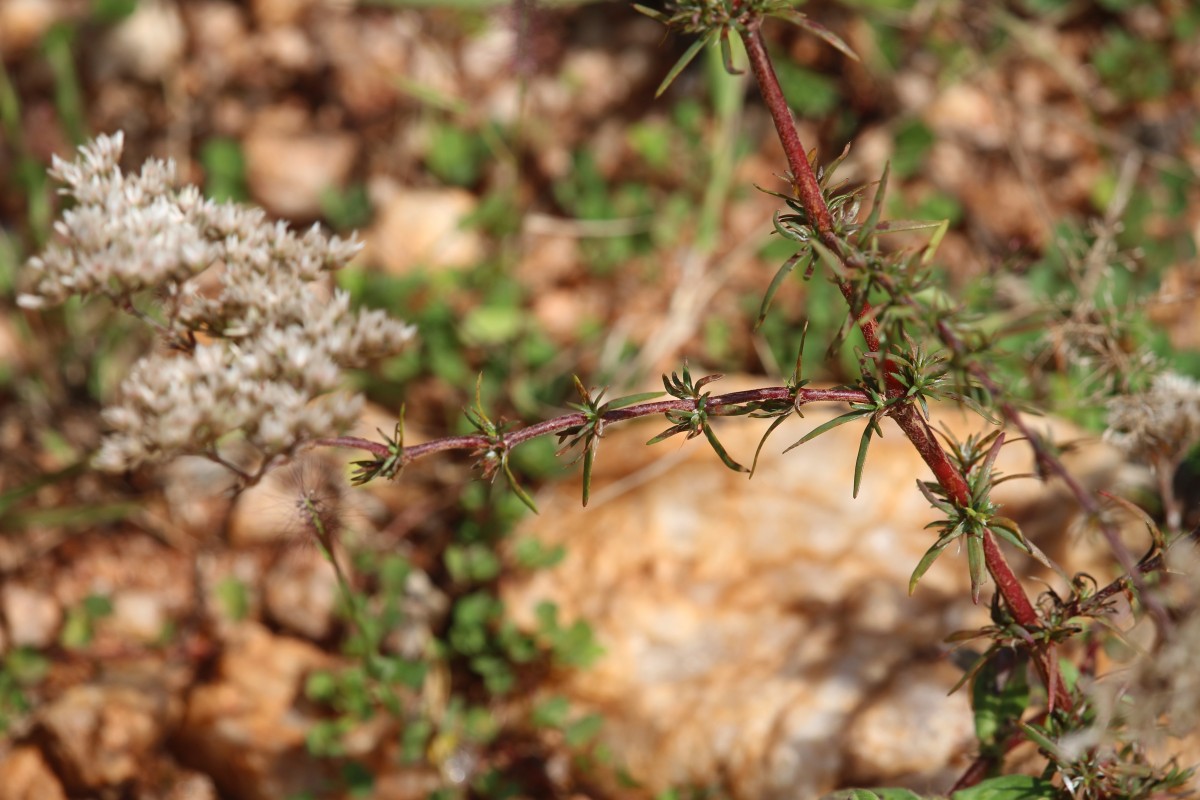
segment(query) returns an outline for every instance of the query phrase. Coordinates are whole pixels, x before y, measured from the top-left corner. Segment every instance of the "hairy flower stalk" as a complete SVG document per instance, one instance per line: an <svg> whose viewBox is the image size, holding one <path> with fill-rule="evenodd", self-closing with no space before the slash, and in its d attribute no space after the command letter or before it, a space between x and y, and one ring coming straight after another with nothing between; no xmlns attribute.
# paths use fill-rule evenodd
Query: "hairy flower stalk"
<svg viewBox="0 0 1200 800"><path fill-rule="evenodd" d="M346 264L361 247L358 243L324 235L316 226L298 235L281 222L271 223L261 210L205 199L195 187L175 188L175 164L150 159L137 174L124 174L119 166L123 135L97 137L71 163L56 158L51 173L74 203L55 225L57 240L26 265L33 279L18 301L25 309L57 304L72 296L105 297L154 328L165 346L135 363L103 417L111 429L94 461L102 469L121 470L183 454L204 455L237 470L248 481L256 480L271 464L304 442L348 428L358 420L362 397L337 393L344 369L396 352L413 339L415 329L379 311L356 312L344 292L328 293L320 278ZM258 452L258 465L246 473L218 450L223 439L236 432Z"/></svg>

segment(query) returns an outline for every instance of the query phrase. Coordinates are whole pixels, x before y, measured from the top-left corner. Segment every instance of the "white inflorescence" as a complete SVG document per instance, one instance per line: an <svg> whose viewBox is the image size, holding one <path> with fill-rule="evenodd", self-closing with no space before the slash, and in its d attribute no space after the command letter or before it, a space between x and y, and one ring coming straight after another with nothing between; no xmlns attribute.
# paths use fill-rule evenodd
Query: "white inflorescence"
<svg viewBox="0 0 1200 800"><path fill-rule="evenodd" d="M176 349L145 356L135 364L104 416L111 429L96 460L99 467L122 469L184 453L213 453L220 438L237 430L267 458L288 452L304 440L330 435L353 424L361 409L362 397L335 394L343 369L398 351L414 337L415 328L378 311L352 311L347 294L335 292L331 300L316 282L325 272L343 267L360 249L358 241L325 236L316 225L299 235L280 222L271 223L260 209L206 200L195 187L174 188L175 164L150 159L136 175L123 174L119 166L123 135L101 136L83 148L74 163L56 159L51 172L75 203L56 224L57 241L27 264L32 286L17 299L24 308L59 304L71 296L104 296L128 310L149 289L161 306L161 331Z"/></svg>

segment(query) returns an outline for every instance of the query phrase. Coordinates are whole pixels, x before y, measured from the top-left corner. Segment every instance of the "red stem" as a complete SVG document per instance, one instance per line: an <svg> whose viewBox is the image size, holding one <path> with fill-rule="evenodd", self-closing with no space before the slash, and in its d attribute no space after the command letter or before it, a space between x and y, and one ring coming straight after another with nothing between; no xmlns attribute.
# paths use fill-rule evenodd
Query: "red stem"
<svg viewBox="0 0 1200 800"><path fill-rule="evenodd" d="M761 33L761 20L753 20L741 32L753 72L765 103L773 120L790 168L796 193L824 245L844 260L844 254L833 230L832 217L796 130L794 119L783 95ZM966 481L911 404L899 403L890 414L913 444L953 502L961 506L970 505L970 492ZM1027 628L1039 626L1037 613L991 534L987 532L983 537L986 564L1008 609L1018 623ZM862 299L860 308L854 308L857 299L849 282L841 282L839 286L855 317L869 349L877 354L880 350L878 328L867 302ZM1071 702L1056 675L1053 653L1048 651L1036 660L1043 679L1051 692L1051 702L1067 708ZM903 389L885 363L885 371L889 396Z"/></svg>
<svg viewBox="0 0 1200 800"><path fill-rule="evenodd" d="M707 397L706 408L717 416L721 415L720 410L753 402L788 401L799 405L816 402L867 403L869 398L861 391L843 389L792 389L788 387L760 388ZM403 448L400 465L406 465L419 458L436 452L485 449L493 445L492 439L482 433L442 438ZM588 420L585 414L577 412L504 432L503 440L506 447L511 448L529 440L549 434L555 434L581 426ZM692 411L696 406L695 401L677 399L645 403L606 412L600 417L606 422L618 422L675 410ZM321 446L344 447L365 450L380 458L390 456L388 445L357 437L331 437L318 440L314 443Z"/></svg>

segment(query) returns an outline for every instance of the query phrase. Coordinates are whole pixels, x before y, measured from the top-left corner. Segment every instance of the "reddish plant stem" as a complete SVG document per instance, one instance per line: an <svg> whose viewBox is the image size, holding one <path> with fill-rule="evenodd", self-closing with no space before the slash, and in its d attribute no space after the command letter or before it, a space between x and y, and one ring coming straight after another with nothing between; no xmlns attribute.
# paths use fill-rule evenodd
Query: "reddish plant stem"
<svg viewBox="0 0 1200 800"><path fill-rule="evenodd" d="M817 402L867 403L868 399L863 392L843 389L792 389L786 386L746 390L708 397L704 406L716 416L723 416L722 412L749 403L777 402L786 401L800 405ZM403 448L400 465L406 465L417 459L434 453L455 450L475 451L492 447L495 443L487 436L480 433L462 436L446 437ZM511 448L540 436L560 433L586 424L587 415L577 412L504 432L503 437L504 447ZM618 422L673 411L694 411L696 401L675 399L645 403L606 412L600 417L606 422ZM317 440L316 445L362 449L382 459L391 455L388 445L357 437L331 437Z"/></svg>
<svg viewBox="0 0 1200 800"><path fill-rule="evenodd" d="M775 126L790 168L796 193L824 245L844 260L843 250L834 233L831 215L797 132L792 114L785 100L761 33L761 20L753 20L741 32L752 70ZM966 481L911 404L899 403L889 413L912 443L954 503L962 506L970 505L970 491ZM1018 623L1026 627L1036 627L1039 623L1037 613L991 534L984 534L986 564L1008 609ZM839 284L871 352L881 352L878 328L867 302L856 298L852 287L844 281ZM1070 702L1056 677L1052 652L1046 652L1036 661L1054 701L1066 706ZM889 395L896 396L904 391L886 361L884 370Z"/></svg>

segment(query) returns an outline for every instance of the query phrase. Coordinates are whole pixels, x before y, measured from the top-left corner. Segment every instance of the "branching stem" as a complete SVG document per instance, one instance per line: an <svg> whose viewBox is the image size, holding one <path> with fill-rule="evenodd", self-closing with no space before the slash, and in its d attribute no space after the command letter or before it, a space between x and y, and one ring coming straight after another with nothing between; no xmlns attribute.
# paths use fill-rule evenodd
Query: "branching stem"
<svg viewBox="0 0 1200 800"><path fill-rule="evenodd" d="M793 389L785 386L746 390L707 397L705 408L713 415L721 416L721 408L730 409L750 403L779 402L794 402L799 405L817 402L865 403L869 400L862 391L842 389ZM493 444L487 435L473 434L437 439L404 448L400 458L400 467L433 453L457 450L475 451ZM504 444L510 448L540 436L557 434L585 424L588 418L583 412L576 412L504 432ZM639 404L606 412L600 417L606 422L617 422L673 411L693 411L696 407L696 401L676 399ZM368 451L381 459L391 455L387 445L358 437L335 437L317 440L317 445L354 448Z"/></svg>
<svg viewBox="0 0 1200 800"><path fill-rule="evenodd" d="M796 129L793 117L784 97L761 34L760 20L741 31L752 69L785 151L796 193L823 244L844 260L844 252L834 233L832 217ZM957 505L970 505L970 491L967 483L911 403L899 403L890 414L930 468L938 482ZM984 537L986 564L1008 609L1019 624L1031 628L1039 625L1037 612L989 531ZM871 352L881 352L878 328L866 300L858 301L850 284L843 280L839 286ZM1048 648L1036 660L1042 678L1051 691L1052 701L1063 707L1069 707L1071 701L1057 676L1053 652ZM904 390L886 362L885 373L889 394Z"/></svg>

